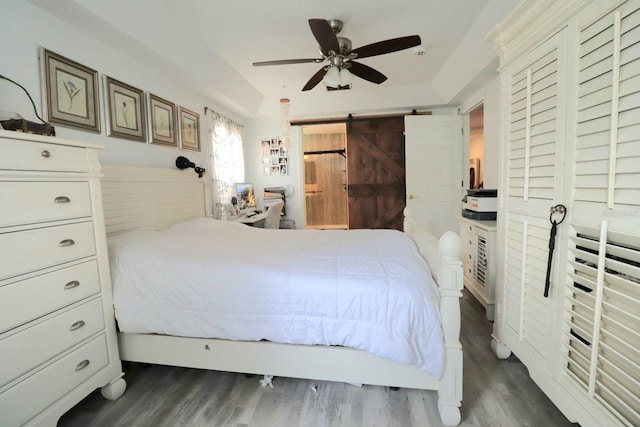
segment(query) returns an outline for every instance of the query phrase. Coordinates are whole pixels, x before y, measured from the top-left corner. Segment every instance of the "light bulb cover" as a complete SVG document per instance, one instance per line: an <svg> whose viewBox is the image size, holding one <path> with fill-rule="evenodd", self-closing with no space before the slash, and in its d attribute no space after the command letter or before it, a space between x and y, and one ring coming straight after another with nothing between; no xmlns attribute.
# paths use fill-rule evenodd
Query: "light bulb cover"
<svg viewBox="0 0 640 427"><path fill-rule="evenodd" d="M337 66L331 66L323 78L324 84L330 87L338 87L340 84L340 72Z"/></svg>
<svg viewBox="0 0 640 427"><path fill-rule="evenodd" d="M341 86L345 86L349 84L353 80L353 76L347 68L342 68L339 73L340 80L340 84Z"/></svg>

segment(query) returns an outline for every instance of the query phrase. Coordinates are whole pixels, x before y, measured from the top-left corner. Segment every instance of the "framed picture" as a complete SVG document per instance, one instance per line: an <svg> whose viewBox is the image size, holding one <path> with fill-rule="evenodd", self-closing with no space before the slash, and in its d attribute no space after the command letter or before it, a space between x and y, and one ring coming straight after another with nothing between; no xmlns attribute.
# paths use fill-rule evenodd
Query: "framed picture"
<svg viewBox="0 0 640 427"><path fill-rule="evenodd" d="M180 106L179 111L179 117L181 141L181 148L187 150L200 151L199 124L199 115L196 113Z"/></svg>
<svg viewBox="0 0 640 427"><path fill-rule="evenodd" d="M175 127L176 119L176 105L164 99L149 93L149 107L150 119L151 143L169 146L177 147L177 140Z"/></svg>
<svg viewBox="0 0 640 427"><path fill-rule="evenodd" d="M98 76L97 71L43 48L40 48L40 60L43 95L43 108L48 121L66 126L99 133L101 129L100 122Z"/></svg>
<svg viewBox="0 0 640 427"><path fill-rule="evenodd" d="M146 113L143 91L109 77L105 75L104 80L105 98L107 113L107 134L109 136L133 140L135 141L146 142L147 138Z"/></svg>

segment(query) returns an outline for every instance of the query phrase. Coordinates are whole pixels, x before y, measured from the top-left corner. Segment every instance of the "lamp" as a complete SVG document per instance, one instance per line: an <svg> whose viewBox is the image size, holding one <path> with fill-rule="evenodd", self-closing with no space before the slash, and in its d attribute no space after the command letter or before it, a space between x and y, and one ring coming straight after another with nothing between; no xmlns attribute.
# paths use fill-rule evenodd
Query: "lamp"
<svg viewBox="0 0 640 427"><path fill-rule="evenodd" d="M349 68L343 67L340 71L340 82L341 86L345 86L349 84L350 84L353 79L353 76L348 69Z"/></svg>
<svg viewBox="0 0 640 427"><path fill-rule="evenodd" d="M346 66L331 65L323 77L323 81L326 86L336 88L341 86L345 86L352 82L353 76L350 72Z"/></svg>
<svg viewBox="0 0 640 427"><path fill-rule="evenodd" d="M340 84L340 72L339 67L331 65L323 78L323 82L324 82L326 86L333 87L338 87Z"/></svg>
<svg viewBox="0 0 640 427"><path fill-rule="evenodd" d="M203 175L206 171L206 169L196 166L195 163L190 161L190 160L183 156L180 156L176 158L176 162L175 163L176 167L180 169L193 168L201 179Z"/></svg>

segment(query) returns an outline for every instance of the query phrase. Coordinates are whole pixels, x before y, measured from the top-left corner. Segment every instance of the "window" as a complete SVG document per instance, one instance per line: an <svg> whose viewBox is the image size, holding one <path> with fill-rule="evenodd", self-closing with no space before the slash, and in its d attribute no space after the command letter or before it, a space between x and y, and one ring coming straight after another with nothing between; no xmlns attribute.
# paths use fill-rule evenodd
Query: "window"
<svg viewBox="0 0 640 427"><path fill-rule="evenodd" d="M224 211L223 206L231 203L231 199L235 194L235 183L244 181L245 175L243 149L242 137L241 133L242 129L241 125L209 109L207 116L209 121L212 147L212 157L213 186L214 218L221 219Z"/></svg>

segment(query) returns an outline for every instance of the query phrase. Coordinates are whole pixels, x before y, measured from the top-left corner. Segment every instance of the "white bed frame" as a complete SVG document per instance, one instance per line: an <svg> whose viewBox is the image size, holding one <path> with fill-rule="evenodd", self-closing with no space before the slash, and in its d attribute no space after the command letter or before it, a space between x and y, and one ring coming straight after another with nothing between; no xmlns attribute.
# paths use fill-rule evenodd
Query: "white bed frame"
<svg viewBox="0 0 640 427"><path fill-rule="evenodd" d="M311 346L283 344L268 342L239 342L215 339L190 338L149 334L118 334L121 360L223 371L342 382L433 390L438 390L438 407L442 421L445 425L457 425L460 421L460 406L462 398L462 348L459 341L460 323L459 301L462 287L462 267L459 259L460 241L455 233L447 232L439 240L418 226L411 218L411 208L405 208L404 231L411 237L430 266L440 290L440 306L446 350L445 371L440 379L435 379L417 368L372 355L364 351L341 347ZM211 211L207 178L199 179L192 170L132 167L106 164L103 168L103 200L107 233L108 237L124 231L139 229L158 229L183 220L204 216Z"/></svg>

